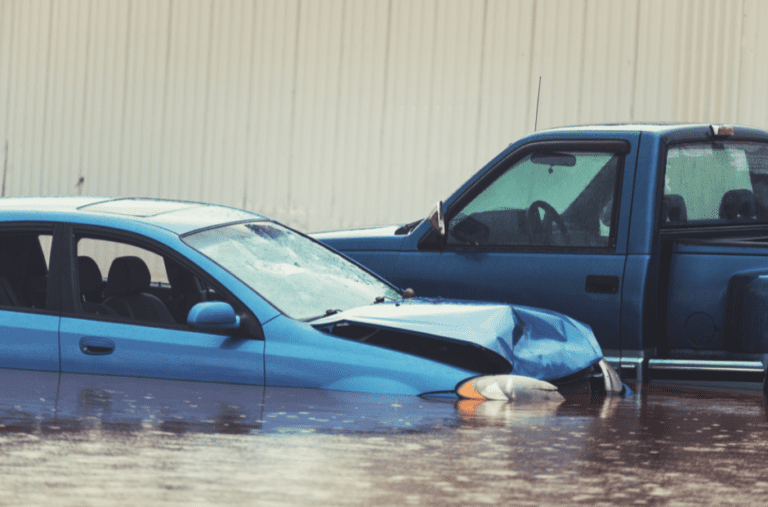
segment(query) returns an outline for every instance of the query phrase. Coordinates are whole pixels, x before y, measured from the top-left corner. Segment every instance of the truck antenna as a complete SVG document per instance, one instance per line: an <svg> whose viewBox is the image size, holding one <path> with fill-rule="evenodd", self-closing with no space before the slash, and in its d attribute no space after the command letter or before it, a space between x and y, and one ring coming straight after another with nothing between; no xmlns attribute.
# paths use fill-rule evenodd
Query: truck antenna
<svg viewBox="0 0 768 507"><path fill-rule="evenodd" d="M541 85L541 77L540 75L539 79L536 108L535 121L534 132L537 131L538 112L539 108L540 93Z"/></svg>

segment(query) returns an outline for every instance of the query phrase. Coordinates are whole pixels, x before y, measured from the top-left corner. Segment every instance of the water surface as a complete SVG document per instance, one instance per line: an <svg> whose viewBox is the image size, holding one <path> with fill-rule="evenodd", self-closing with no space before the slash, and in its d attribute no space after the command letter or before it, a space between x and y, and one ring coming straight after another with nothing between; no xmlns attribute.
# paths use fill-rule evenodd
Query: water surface
<svg viewBox="0 0 768 507"><path fill-rule="evenodd" d="M652 385L642 393L624 398L572 400L562 404L524 405L427 400L414 397L336 392L0 370L0 505L81 506L128 505L307 505L677 505L759 506L768 504L768 423L765 398L760 391L719 390Z"/></svg>

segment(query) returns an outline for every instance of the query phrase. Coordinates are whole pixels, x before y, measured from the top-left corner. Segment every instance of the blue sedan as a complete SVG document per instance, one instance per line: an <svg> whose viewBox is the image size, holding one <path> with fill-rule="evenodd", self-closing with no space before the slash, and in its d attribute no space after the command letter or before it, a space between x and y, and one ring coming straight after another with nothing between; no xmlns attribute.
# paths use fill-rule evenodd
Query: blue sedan
<svg viewBox="0 0 768 507"><path fill-rule="evenodd" d="M604 360L590 327L557 313L527 307L407 297L400 290L324 245L265 217L222 206L167 200L67 197L0 199L0 368L338 390L416 395L435 394L480 399L513 399L534 394L545 398L589 386L619 391L622 386Z"/></svg>

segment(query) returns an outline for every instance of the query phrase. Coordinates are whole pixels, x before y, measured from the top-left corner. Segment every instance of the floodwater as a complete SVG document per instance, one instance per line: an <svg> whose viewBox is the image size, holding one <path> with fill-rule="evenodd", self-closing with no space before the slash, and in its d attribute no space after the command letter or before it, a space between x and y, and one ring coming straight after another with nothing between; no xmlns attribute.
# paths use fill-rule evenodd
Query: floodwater
<svg viewBox="0 0 768 507"><path fill-rule="evenodd" d="M480 403L386 395L369 395L301 389L273 388L0 370L0 505L50 506L197 505L307 505L316 506L363 505L558 505L768 506L768 421L763 391L703 389L652 385L639 394L621 398L571 400L561 404L530 405L490 402Z"/></svg>

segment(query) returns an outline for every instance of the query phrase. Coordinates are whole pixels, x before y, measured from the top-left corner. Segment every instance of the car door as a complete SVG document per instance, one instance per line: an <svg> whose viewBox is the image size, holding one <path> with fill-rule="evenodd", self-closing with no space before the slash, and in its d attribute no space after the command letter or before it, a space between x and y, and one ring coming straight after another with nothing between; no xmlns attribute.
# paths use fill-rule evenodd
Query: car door
<svg viewBox="0 0 768 507"><path fill-rule="evenodd" d="M59 350L58 335L60 318L57 306L57 286L53 276L49 276L54 227L46 224L33 223L29 224L3 224L0 228L0 367L30 370L59 371Z"/></svg>
<svg viewBox="0 0 768 507"><path fill-rule="evenodd" d="M208 381L264 385L264 337L199 330L186 324L186 313L197 301L223 299L240 312L248 310L195 266L143 238L123 235L117 231L75 228L71 235L70 259L72 276L71 285L77 304L61 317L61 372L117 375L199 381ZM182 288L180 280L184 278L188 281ZM176 308L179 304L187 305L180 311Z"/></svg>
<svg viewBox="0 0 768 507"><path fill-rule="evenodd" d="M487 300L534 306L558 311L590 324L603 348L610 354L620 349L620 325L621 293L626 254L628 213L619 213L623 199L629 202L638 135L629 135L623 140L578 140L532 143L512 151L446 207L447 235L441 240L433 230L402 248L393 279L396 284L413 287L418 295Z"/></svg>

